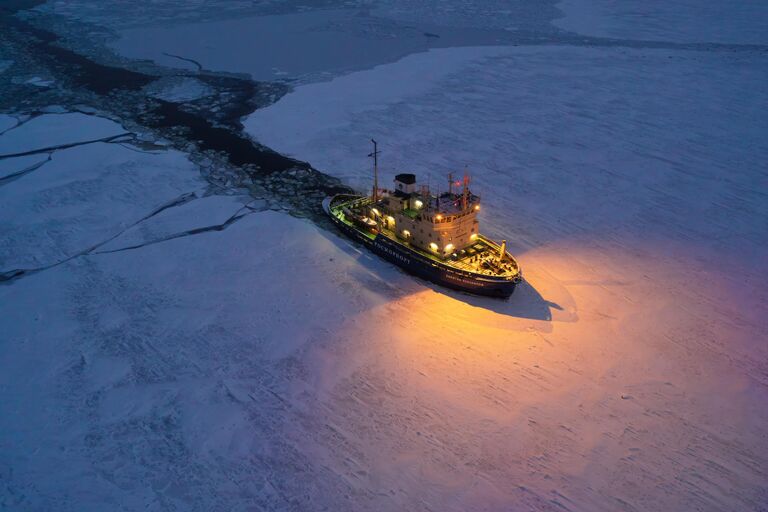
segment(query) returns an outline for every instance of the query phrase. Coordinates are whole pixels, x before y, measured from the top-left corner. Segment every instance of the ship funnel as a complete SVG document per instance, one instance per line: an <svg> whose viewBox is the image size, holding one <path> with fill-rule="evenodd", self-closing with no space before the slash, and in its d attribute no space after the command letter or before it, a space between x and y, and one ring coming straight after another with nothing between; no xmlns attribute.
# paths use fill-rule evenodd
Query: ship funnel
<svg viewBox="0 0 768 512"><path fill-rule="evenodd" d="M506 245L507 241L506 240L502 240L499 251L499 256L498 260L499 262L503 262L506 255Z"/></svg>

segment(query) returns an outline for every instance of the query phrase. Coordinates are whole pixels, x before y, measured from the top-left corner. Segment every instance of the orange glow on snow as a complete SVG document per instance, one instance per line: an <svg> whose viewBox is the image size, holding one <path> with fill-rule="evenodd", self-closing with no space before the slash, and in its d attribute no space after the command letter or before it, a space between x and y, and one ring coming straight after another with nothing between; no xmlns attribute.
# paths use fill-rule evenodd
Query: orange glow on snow
<svg viewBox="0 0 768 512"><path fill-rule="evenodd" d="M315 387L340 421L339 430L353 430L365 441L358 447L367 455L368 471L379 481L418 482L467 497L468 503L508 504L513 491L501 484L526 479L527 487L540 495L564 489L573 481L593 480L609 482L629 453L642 465L656 455L659 442L666 450L684 450L691 437L701 436L693 425L705 422L712 403L737 424L748 409L738 398L746 385L738 368L710 355L714 341L725 336L737 350L741 338L725 325L708 322L723 305L705 301L714 280L680 286L680 277L694 268L694 254L652 259L617 245L593 240L586 243L569 240L517 254L526 280L507 302L450 292L401 273L389 279L394 295L382 292L379 303L346 318L332 337L339 341L334 356L321 352L313 361L322 376ZM707 409L691 408L691 401L709 404ZM375 453L366 451L367 439L377 447ZM423 488L409 487L407 493L421 493ZM696 353L686 349L692 343L700 348ZM721 390L730 398L718 398ZM642 451L627 451L639 445ZM686 409L685 418L676 415Z"/></svg>

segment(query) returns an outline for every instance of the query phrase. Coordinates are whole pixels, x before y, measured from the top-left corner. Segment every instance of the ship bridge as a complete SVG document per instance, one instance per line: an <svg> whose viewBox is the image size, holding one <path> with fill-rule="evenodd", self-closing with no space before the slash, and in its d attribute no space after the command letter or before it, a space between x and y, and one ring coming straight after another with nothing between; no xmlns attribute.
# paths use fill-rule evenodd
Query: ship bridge
<svg viewBox="0 0 768 512"><path fill-rule="evenodd" d="M465 176L463 189L458 193L451 191L453 183L449 182L449 191L432 196L428 187L423 185L417 187L415 174L398 174L394 179L395 187L391 192L382 195L376 205L381 210L371 211L374 217L380 216L382 227L401 240L441 258L446 258L474 244L477 240L479 233L477 214L480 209L480 197L470 191L468 186L469 180Z"/></svg>

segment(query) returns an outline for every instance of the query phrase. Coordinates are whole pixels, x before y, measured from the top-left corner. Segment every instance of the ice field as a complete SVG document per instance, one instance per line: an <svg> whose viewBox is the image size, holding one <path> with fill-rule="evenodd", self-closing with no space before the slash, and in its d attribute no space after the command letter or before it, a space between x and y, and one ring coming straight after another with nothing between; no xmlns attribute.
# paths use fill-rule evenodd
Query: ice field
<svg viewBox="0 0 768 512"><path fill-rule="evenodd" d="M379 140L390 178L397 172L427 173L434 187L449 170L459 175L467 165L485 200L483 225L496 239L511 233L513 251L520 257L527 280L549 305L553 320L533 323L514 319L517 298L491 318L465 312L466 331L454 325L455 311L446 304L387 309L408 344L416 340L432 370L416 381L429 390L405 392L421 403L449 393L442 414L449 414L451 427L488 420L489 447L509 449L493 456L491 483L503 489L503 482L526 482L525 491L503 492L493 501L485 488L456 509L483 501L492 509L520 501L525 493L548 497L571 510L750 509L765 501L756 459L742 467L728 452L740 443L726 432L754 433L736 450L764 455L765 443L759 439L765 401L767 221L765 118L762 114L768 101L762 57L625 49L596 50L551 47L544 49L446 49L411 56L397 63L303 87L249 118L246 125L256 138L281 151L305 158L364 190L371 184L365 133ZM485 341L501 352L466 369L468 339ZM535 351L527 367L536 373L521 383L507 376L519 373L503 366ZM452 447L477 427L468 425L465 432L447 434ZM485 386L498 391L483 408L471 400L491 393ZM430 80L410 80L422 70ZM664 488L664 492L648 493L648 485ZM738 487L751 479L753 488Z"/></svg>
<svg viewBox="0 0 768 512"><path fill-rule="evenodd" d="M683 43L713 43L764 44L768 41L768 4L756 1L738 2L699 2L691 0L677 0L673 2L651 0L640 3L630 2L614 2L607 0L564 0L557 5L564 15L561 19L555 20L555 25L564 29L583 34L606 37L652 41L667 41Z"/></svg>
<svg viewBox="0 0 768 512"><path fill-rule="evenodd" d="M446 172L469 172L483 199L481 231L496 239L506 238L526 280L508 301L471 297L415 279L273 198L253 197L255 188L207 182L203 168L211 156L183 152L162 141L150 145L131 123L59 107L36 117L0 112L0 510L369 511L759 511L768 508L768 257L768 70L759 5L726 2L699 10L689 3L649 3L639 12L611 3L443 2L440 11L430 2L330 2L305 10L290 2L232 2L219 11L211 0L154 2L145 18L115 1L95 2L49 2L37 8L43 14L81 21L127 58L145 58L193 74L148 86L145 94L180 103L212 94L211 85L195 78L195 66L162 54L178 54L218 71L297 79L289 94L242 119L246 131L257 141L364 191L371 186L370 137L380 142L382 183L405 171L442 187ZM313 24L265 63L255 54L223 60L253 19L283 16L326 21L321 37ZM335 37L383 49L381 54L332 59ZM499 33L528 30L553 39L544 44L493 44ZM320 36L327 61L295 62L293 54ZM453 34L451 42L423 45L416 33L429 23ZM166 37L205 25L210 42ZM376 23L356 32L353 14ZM130 37L155 43L130 49ZM397 43L379 41L384 26ZM226 37L215 37L223 26L237 28ZM571 45L575 33L595 39Z"/></svg>

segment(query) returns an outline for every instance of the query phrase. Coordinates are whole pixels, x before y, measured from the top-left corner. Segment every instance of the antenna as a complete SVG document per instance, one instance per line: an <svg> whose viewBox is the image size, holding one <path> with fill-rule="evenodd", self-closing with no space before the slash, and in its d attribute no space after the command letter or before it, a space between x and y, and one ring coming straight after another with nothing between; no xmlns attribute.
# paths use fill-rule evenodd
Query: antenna
<svg viewBox="0 0 768 512"><path fill-rule="evenodd" d="M449 172L448 175L448 191L450 197L452 195L453 175L453 174Z"/></svg>
<svg viewBox="0 0 768 512"><path fill-rule="evenodd" d="M378 200L378 178L377 157L380 152L378 151L377 146L377 142L373 139L371 139L372 144L373 142L374 151L367 156L369 157L373 157L374 161L374 178L373 191L372 195L373 203L376 204Z"/></svg>
<svg viewBox="0 0 768 512"><path fill-rule="evenodd" d="M465 172L463 180L463 185L462 206L462 210L466 210L468 206L468 198L469 190L468 188L470 179L468 174Z"/></svg>

